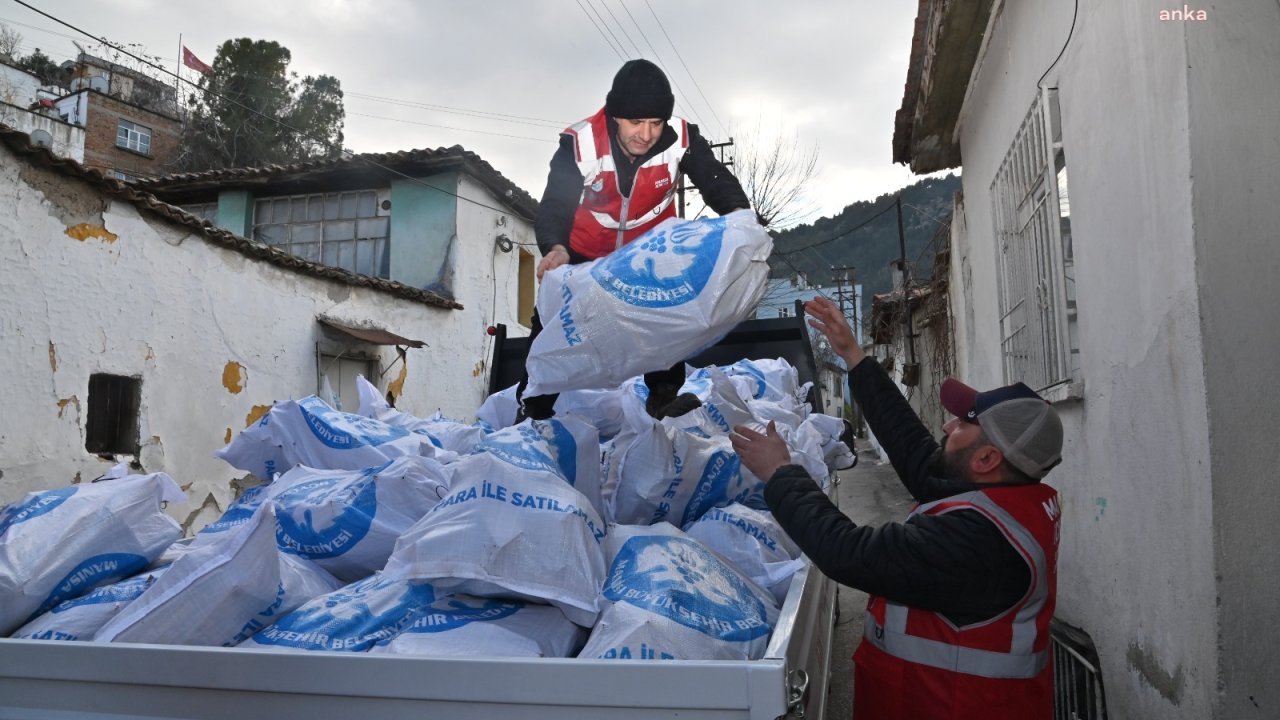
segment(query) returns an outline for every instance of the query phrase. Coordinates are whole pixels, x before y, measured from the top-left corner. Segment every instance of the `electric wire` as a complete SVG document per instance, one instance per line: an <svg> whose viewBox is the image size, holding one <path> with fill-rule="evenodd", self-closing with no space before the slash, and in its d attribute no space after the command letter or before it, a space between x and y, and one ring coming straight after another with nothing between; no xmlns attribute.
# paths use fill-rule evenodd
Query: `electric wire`
<svg viewBox="0 0 1280 720"><path fill-rule="evenodd" d="M846 236L861 228L866 226L895 207L895 203L890 203L884 208L853 227L826 239L799 248L776 254L783 255L790 255L821 246L829 243Z"/></svg>
<svg viewBox="0 0 1280 720"><path fill-rule="evenodd" d="M1078 15L1079 0L1075 0L1071 25L1066 39L1056 58L1044 72L1037 83L1037 88L1042 88L1044 79L1057 64L1065 52L1072 38Z"/></svg>
<svg viewBox="0 0 1280 720"><path fill-rule="evenodd" d="M587 15L589 20L595 25L597 30L622 61L625 62L628 58L620 43L616 44L616 37L611 41L612 31L604 25L602 17L597 24L597 20L592 18L593 12L598 19L599 15L589 0L585 0L586 5L583 4L584 0L575 0Z"/></svg>
<svg viewBox="0 0 1280 720"><path fill-rule="evenodd" d="M690 98L677 81L674 75L667 66L641 26L627 7L619 0L620 4L652 52L658 63L666 74L688 110L688 114L695 123L702 125Z"/></svg>
<svg viewBox="0 0 1280 720"><path fill-rule="evenodd" d="M690 71L682 56L651 5L649 0L645 0L646 5L675 53L686 73L694 83L696 88L724 134L728 136L728 131L720 119L707 99L696 79Z"/></svg>
<svg viewBox="0 0 1280 720"><path fill-rule="evenodd" d="M620 34L630 42L632 47L635 51L635 56L639 58L643 54L638 45L622 25L606 0L600 0L601 4L617 26Z"/></svg>
<svg viewBox="0 0 1280 720"><path fill-rule="evenodd" d="M269 116L227 96L209 91L171 71L131 52L101 37L97 37L75 25L54 16L29 4L24 0L12 0L16 3L34 12L134 59L152 68L234 105L239 108L273 123L301 137L314 141L325 147L334 147L328 140L314 136L291 126L277 118ZM505 209L492 206L487 204L432 185L423 180L377 162L367 156L339 147L339 151L345 158L359 160L388 173L461 200L502 214L510 214L532 223L532 218L527 217L516 211L513 207Z"/></svg>

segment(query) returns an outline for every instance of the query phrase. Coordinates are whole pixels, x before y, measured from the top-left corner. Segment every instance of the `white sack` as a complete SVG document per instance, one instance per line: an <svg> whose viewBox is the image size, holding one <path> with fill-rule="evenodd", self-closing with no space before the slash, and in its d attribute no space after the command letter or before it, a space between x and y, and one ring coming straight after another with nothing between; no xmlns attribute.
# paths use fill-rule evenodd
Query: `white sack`
<svg viewBox="0 0 1280 720"><path fill-rule="evenodd" d="M124 467L117 467L108 480L27 494L22 500L0 509L0 636L5 636L24 623L69 599L75 598L101 585L109 584L142 571L182 534L180 526L161 509L164 502L185 502L185 495L171 477L163 473L120 477Z"/></svg>
<svg viewBox="0 0 1280 720"><path fill-rule="evenodd" d="M396 457L421 454L421 446L431 442L425 437L374 419L335 410L313 395L298 401L280 401L258 422L242 431L229 445L215 452L215 456L265 481L299 464L314 468L357 470L381 465Z"/></svg>
<svg viewBox="0 0 1280 720"><path fill-rule="evenodd" d="M282 552L276 546L274 509L266 502L256 511L250 520L231 531L196 542L147 590L102 627L94 637L95 641L196 645L234 645L310 599L335 589L342 584L314 563Z"/></svg>
<svg viewBox="0 0 1280 720"><path fill-rule="evenodd" d="M791 578L804 564L800 550L779 526L771 514L753 509L740 504L735 504L722 508L714 508L684 529L687 535L718 554L736 569L755 583L771 592L776 602L781 605L787 593Z"/></svg>
<svg viewBox="0 0 1280 720"><path fill-rule="evenodd" d="M483 429L490 432L510 426L515 424L519 406L517 395L518 383L488 396L475 413L477 418L476 424Z"/></svg>
<svg viewBox="0 0 1280 720"><path fill-rule="evenodd" d="M99 587L84 595L62 603L18 629L10 636L15 639L78 641L91 639L99 629L129 603L143 593L167 567L161 567L109 585Z"/></svg>
<svg viewBox="0 0 1280 720"><path fill-rule="evenodd" d="M377 388L367 381L363 376L357 375L356 386L359 399L358 415L378 420L392 426L422 435L436 448L463 455L469 454L487 432L481 426L468 425L445 417L438 412L426 419L396 410L386 400Z"/></svg>
<svg viewBox="0 0 1280 720"><path fill-rule="evenodd" d="M489 599L453 594L415 612L407 625L395 637L380 642L368 652L408 655L492 657L574 657L585 639L586 631L566 618L563 612L554 606L528 603L517 600Z"/></svg>
<svg viewBox="0 0 1280 720"><path fill-rule="evenodd" d="M845 420L825 414L813 413L801 425L801 432L812 433L823 454L824 460L831 471L848 469L857 465L857 458L852 449L840 439L845 430Z"/></svg>
<svg viewBox="0 0 1280 720"><path fill-rule="evenodd" d="M554 406L556 417L573 415L594 426L602 439L611 438L619 432L622 421L621 398L625 391L625 387L603 390L588 389L561 392ZM477 427L489 432L515 425L519 404L516 397L517 384L489 396L477 411Z"/></svg>
<svg viewBox="0 0 1280 720"><path fill-rule="evenodd" d="M779 613L773 598L708 549L665 522L651 527L617 526L611 529L608 545L612 559L603 593L607 603L579 658L626 659L753 660L762 657Z"/></svg>
<svg viewBox="0 0 1280 720"><path fill-rule="evenodd" d="M562 266L544 275L536 303L545 328L532 343L527 363L530 378L526 395L540 395L582 388L614 388L630 377L671 366L715 344L736 325L752 316L764 292L772 241L751 210L741 210L721 218L687 221L669 220L603 258L588 263Z"/></svg>
<svg viewBox="0 0 1280 720"><path fill-rule="evenodd" d="M594 624L599 608L599 592L603 581L605 524L585 496L562 480L559 474L545 467L535 468L513 463L493 452L480 452L455 463L450 494L399 539L384 572L388 577L430 579L437 591L548 602L562 609L570 619L586 628Z"/></svg>
<svg viewBox="0 0 1280 720"><path fill-rule="evenodd" d="M528 420L492 433L477 445L474 452L493 454L515 468L550 473L572 486L586 497L599 515L602 507L599 434L593 426L572 415L541 420Z"/></svg>
<svg viewBox="0 0 1280 720"><path fill-rule="evenodd" d="M398 537L435 506L449 489L446 469L434 459L405 455L381 466L358 471L320 470L299 465L278 478L266 495L275 509L276 537L281 550L313 561L344 582L367 577L383 567Z"/></svg>
<svg viewBox="0 0 1280 720"><path fill-rule="evenodd" d="M376 642L394 637L420 608L428 606L435 598L434 590L427 582L419 580L394 580L375 574L329 593L312 599L238 645L244 647L299 651L329 650L334 651L361 652L368 650Z"/></svg>

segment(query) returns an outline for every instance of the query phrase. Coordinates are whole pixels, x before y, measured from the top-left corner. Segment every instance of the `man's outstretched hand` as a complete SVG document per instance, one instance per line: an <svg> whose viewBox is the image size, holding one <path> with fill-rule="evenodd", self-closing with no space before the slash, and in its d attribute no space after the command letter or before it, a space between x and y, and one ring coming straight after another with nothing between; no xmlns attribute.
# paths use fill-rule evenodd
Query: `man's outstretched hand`
<svg viewBox="0 0 1280 720"><path fill-rule="evenodd" d="M766 429L766 433L762 434L745 426L736 426L730 436L732 446L744 465L759 479L766 482L771 478L778 468L791 463L790 452L785 442L778 433L774 422L770 421Z"/></svg>
<svg viewBox="0 0 1280 720"><path fill-rule="evenodd" d="M568 252L562 245L554 245L551 250L546 253L536 269L536 276L537 280L541 280L545 272L549 271L568 263L570 259Z"/></svg>
<svg viewBox="0 0 1280 720"><path fill-rule="evenodd" d="M834 352L844 359L850 370L865 358L865 354L858 344L851 328L838 306L828 298L819 296L805 303L806 314L810 316L808 324L826 336Z"/></svg>

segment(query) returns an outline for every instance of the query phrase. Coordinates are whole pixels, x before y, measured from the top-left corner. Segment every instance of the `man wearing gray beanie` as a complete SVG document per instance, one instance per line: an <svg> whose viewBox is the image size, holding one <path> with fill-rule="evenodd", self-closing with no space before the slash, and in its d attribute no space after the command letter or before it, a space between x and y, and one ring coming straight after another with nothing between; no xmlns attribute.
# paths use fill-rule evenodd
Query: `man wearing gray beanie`
<svg viewBox="0 0 1280 720"><path fill-rule="evenodd" d="M550 170L535 224L535 236L543 257L536 271L538 279L547 271L566 264L587 262L605 256L676 214L675 192L686 174L709 208L721 215L751 206L740 183L717 158L694 124L672 115L675 101L667 77L657 65L645 59L627 61L615 76L602 109L561 132L559 147L550 163ZM669 370L646 374L649 413L659 417L674 400L684 377L683 362ZM540 419L552 416L556 395L523 398L524 381L518 388L523 416ZM531 338L542 329L535 312Z"/></svg>

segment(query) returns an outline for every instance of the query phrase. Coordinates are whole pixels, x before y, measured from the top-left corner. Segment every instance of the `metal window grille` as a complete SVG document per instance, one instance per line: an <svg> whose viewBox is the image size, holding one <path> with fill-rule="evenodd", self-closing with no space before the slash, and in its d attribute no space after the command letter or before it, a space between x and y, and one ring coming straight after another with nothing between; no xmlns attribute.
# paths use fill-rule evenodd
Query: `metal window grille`
<svg viewBox="0 0 1280 720"><path fill-rule="evenodd" d="M141 382L139 378L117 376L105 374L94 374L90 376L88 400L88 417L85 446L88 452L98 454L137 454L139 450L138 415L140 406Z"/></svg>
<svg viewBox="0 0 1280 720"><path fill-rule="evenodd" d="M117 146L145 154L150 154L151 130L146 127L121 119L118 125Z"/></svg>
<svg viewBox="0 0 1280 720"><path fill-rule="evenodd" d="M1001 322L1000 329L1005 378L1009 381L1020 380L1038 390L1073 380L1079 368L1074 341L1074 287L1070 247L1069 202L1066 196L1066 169L1061 136L1056 89L1045 89L1036 99L1023 122L991 186L998 256Z"/></svg>
<svg viewBox="0 0 1280 720"><path fill-rule="evenodd" d="M1100 664L1092 641L1084 630L1068 625L1055 618L1051 621L1051 646L1053 655L1054 689L1054 720L1106 720L1107 716Z"/></svg>
<svg viewBox="0 0 1280 720"><path fill-rule="evenodd" d="M389 277L389 216L379 215L377 197L374 191L348 192L266 198L255 201L253 238L309 260L362 274L379 277Z"/></svg>

